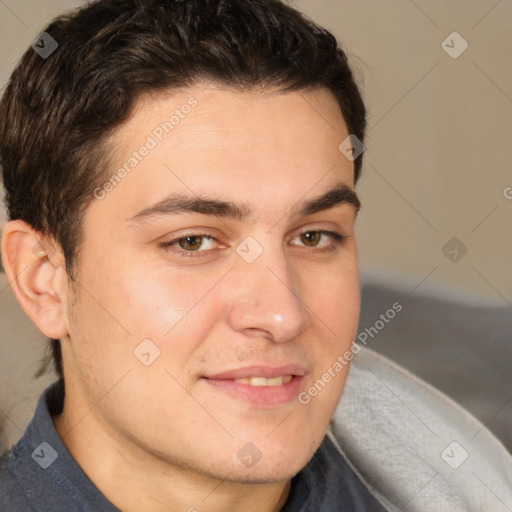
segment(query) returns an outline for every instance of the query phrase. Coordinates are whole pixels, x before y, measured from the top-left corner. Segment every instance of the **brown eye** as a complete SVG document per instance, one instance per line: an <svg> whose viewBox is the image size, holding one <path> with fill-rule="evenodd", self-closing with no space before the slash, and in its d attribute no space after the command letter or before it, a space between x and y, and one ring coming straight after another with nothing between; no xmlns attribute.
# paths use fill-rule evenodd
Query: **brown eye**
<svg viewBox="0 0 512 512"><path fill-rule="evenodd" d="M182 238L178 240L178 244L182 249L187 250L195 250L201 247L203 240L203 235L194 235L192 236L187 236Z"/></svg>
<svg viewBox="0 0 512 512"><path fill-rule="evenodd" d="M300 239L300 244L292 244L301 247L315 248L318 251L334 251L344 243L346 236L340 233L326 230L311 230L303 231L295 236Z"/></svg>
<svg viewBox="0 0 512 512"><path fill-rule="evenodd" d="M159 245L164 249L180 256L204 256L212 253L211 246L215 244L216 239L210 235L201 233L191 233L178 238L176 238L170 241L163 242Z"/></svg>
<svg viewBox="0 0 512 512"><path fill-rule="evenodd" d="M306 245L312 247L316 246L320 240L322 236L322 232L318 231L311 231L303 233L299 236L301 237L301 241Z"/></svg>

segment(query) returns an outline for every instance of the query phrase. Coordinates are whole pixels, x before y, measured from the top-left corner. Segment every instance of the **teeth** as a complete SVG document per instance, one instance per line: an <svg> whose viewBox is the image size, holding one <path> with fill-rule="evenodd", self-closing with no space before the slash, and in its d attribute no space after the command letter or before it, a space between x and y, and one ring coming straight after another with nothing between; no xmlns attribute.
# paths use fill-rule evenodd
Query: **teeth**
<svg viewBox="0 0 512 512"><path fill-rule="evenodd" d="M285 376L280 376L272 378L258 377L243 378L235 379L235 382L248 385L257 387L266 386L277 386L285 384L291 381L293 375L289 375Z"/></svg>
<svg viewBox="0 0 512 512"><path fill-rule="evenodd" d="M283 383L283 377L281 376L265 379L262 380L266 380L266 385L269 386L275 386L282 385Z"/></svg>
<svg viewBox="0 0 512 512"><path fill-rule="evenodd" d="M263 377L250 377L249 380L249 385L254 386L258 386L256 387L262 386L266 386L267 384L267 379ZM277 379L273 379L274 381Z"/></svg>

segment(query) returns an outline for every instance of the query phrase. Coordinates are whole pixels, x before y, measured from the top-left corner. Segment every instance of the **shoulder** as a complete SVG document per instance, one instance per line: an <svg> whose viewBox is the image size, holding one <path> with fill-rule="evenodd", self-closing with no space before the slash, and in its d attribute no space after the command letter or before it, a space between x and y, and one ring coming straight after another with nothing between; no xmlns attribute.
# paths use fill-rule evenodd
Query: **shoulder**
<svg viewBox="0 0 512 512"><path fill-rule="evenodd" d="M2 457L0 464L0 510L12 512L33 512L65 510L69 512L77 511L77 505L63 488L63 484L50 469L45 469L36 462L33 457L34 450L30 448L23 437L15 446Z"/></svg>
<svg viewBox="0 0 512 512"><path fill-rule="evenodd" d="M11 512L49 511L64 510L71 512L77 510L77 506L73 501L66 474L69 464L65 467L63 471L59 471L54 463L58 458L65 459L65 449L55 430L48 408L47 399L49 392L53 390L55 386L50 386L40 397L33 417L20 440L0 458L0 510L5 510Z"/></svg>
<svg viewBox="0 0 512 512"><path fill-rule="evenodd" d="M26 489L19 477L19 461L19 454L24 451L20 441L19 443L3 454L0 458L0 510L6 510L14 512L30 511L36 511L36 508L30 503L30 499L27 495Z"/></svg>

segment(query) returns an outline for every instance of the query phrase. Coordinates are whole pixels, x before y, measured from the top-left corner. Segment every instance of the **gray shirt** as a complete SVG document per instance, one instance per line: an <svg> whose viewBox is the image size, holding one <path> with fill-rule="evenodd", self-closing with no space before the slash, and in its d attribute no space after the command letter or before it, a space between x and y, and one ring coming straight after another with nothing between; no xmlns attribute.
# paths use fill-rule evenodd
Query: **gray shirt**
<svg viewBox="0 0 512 512"><path fill-rule="evenodd" d="M65 447L54 426L52 417L62 411L64 395L63 382L59 381L47 389L40 398L33 418L20 441L2 457L0 468L0 511L12 512L118 512L117 508L108 501L85 474ZM383 508L379 505L337 451L330 440L326 437L309 463L292 479L290 493L282 512L385 512Z"/></svg>

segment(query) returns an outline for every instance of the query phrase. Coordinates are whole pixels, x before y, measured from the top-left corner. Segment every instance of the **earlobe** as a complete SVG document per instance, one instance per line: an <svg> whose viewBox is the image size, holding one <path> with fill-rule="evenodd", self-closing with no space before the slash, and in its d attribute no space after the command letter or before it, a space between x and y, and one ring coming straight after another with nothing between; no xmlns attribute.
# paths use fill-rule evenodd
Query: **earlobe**
<svg viewBox="0 0 512 512"><path fill-rule="evenodd" d="M14 295L25 312L45 336L56 339L60 339L68 334L67 324L65 316L65 302L67 290L67 277L60 251L55 250L55 245L46 237L21 220L15 220L7 223L2 230L2 255L4 269Z"/></svg>

